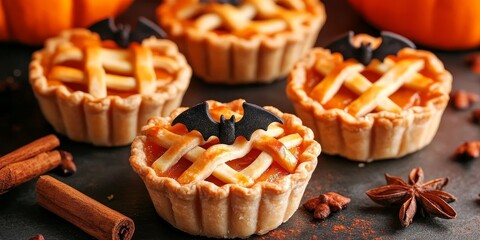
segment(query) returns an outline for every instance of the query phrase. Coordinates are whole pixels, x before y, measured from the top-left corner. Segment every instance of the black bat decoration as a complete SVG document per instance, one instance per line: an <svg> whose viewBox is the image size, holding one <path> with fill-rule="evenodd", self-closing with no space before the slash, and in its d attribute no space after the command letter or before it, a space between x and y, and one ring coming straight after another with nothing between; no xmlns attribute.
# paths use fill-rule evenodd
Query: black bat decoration
<svg viewBox="0 0 480 240"><path fill-rule="evenodd" d="M201 3L204 3L217 2L221 4L229 4L237 6L241 4L242 0L200 0Z"/></svg>
<svg viewBox="0 0 480 240"><path fill-rule="evenodd" d="M102 40L110 39L116 42L119 47L124 48L128 47L129 43L134 42L140 42L147 38L151 36L155 36L161 38L165 38L167 34L165 33L166 32L153 22L143 17L139 17L137 25L134 31L131 31L130 25L116 24L115 23L113 18L108 18L98 22L89 27L89 31L90 30L99 34Z"/></svg>
<svg viewBox="0 0 480 240"><path fill-rule="evenodd" d="M329 49L333 52L338 52L342 54L345 59L353 58L365 65L369 64L372 59L376 59L383 60L387 56L396 54L400 50L406 47L412 48L416 48L415 44L408 39L400 35L391 32L383 31L382 30L381 35L382 41L379 47L373 51L370 44L361 43L361 46L357 48L353 44L353 38L354 34L353 31L349 31L349 32L341 36L325 47Z"/></svg>
<svg viewBox="0 0 480 240"><path fill-rule="evenodd" d="M230 145L234 143L235 139L239 136L243 136L249 141L253 132L259 129L267 130L268 126L273 122L278 122L283 124L283 122L278 116L256 105L245 102L243 104L244 114L241 120L236 123L234 114L229 120L225 119L224 115L221 115L220 122L217 122L210 116L208 104L206 101L185 111L176 117L172 122L172 126L178 123L182 123L187 127L188 131L196 130L200 132L205 140L212 136L217 136L221 143Z"/></svg>

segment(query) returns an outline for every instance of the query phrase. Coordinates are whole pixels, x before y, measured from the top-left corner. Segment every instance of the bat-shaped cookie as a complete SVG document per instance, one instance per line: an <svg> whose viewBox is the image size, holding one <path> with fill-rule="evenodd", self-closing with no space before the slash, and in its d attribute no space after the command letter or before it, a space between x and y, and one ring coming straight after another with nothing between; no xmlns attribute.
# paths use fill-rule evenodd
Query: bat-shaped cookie
<svg viewBox="0 0 480 240"><path fill-rule="evenodd" d="M383 31L382 30L381 35L382 41L378 48L373 50L369 44L361 43L361 46L357 48L357 47L353 45L353 38L354 34L353 31L349 31L349 32L335 40L326 47L333 52L338 52L342 54L345 59L353 58L362 64L367 65L372 59L376 59L383 60L386 56L390 55L394 55L400 50L407 47L411 48L415 48L415 44L406 38L400 35L391 32Z"/></svg>
<svg viewBox="0 0 480 240"><path fill-rule="evenodd" d="M124 48L128 47L129 43L134 42L141 42L145 39L151 36L155 36L161 38L165 38L167 33L157 25L151 21L143 17L139 17L137 25L133 32L130 26L121 24L116 25L113 18L108 18L98 22L89 27L89 30L96 32L100 35L101 39L104 40L109 39L115 41L119 47Z"/></svg>
<svg viewBox="0 0 480 240"><path fill-rule="evenodd" d="M228 121L222 114L219 122L216 122L209 114L208 102L204 102L185 111L176 117L172 122L172 126L178 123L182 123L187 127L188 131L196 130L200 132L205 140L212 136L217 136L222 144L232 144L238 136L243 136L249 141L253 132L259 129L267 130L268 126L273 122L284 123L281 119L274 114L256 105L245 102L243 104L244 114L240 121L236 122L234 114Z"/></svg>

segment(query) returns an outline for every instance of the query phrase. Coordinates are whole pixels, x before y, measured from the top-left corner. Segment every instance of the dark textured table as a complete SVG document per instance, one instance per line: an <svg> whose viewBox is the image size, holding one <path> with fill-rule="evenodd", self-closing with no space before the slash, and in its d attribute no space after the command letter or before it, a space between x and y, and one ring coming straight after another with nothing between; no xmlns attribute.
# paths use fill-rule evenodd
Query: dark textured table
<svg viewBox="0 0 480 240"><path fill-rule="evenodd" d="M384 239L480 239L480 206L479 202L480 160L464 164L452 160L452 154L457 146L467 140L480 139L480 126L470 122L470 111L456 111L447 107L438 132L432 143L422 150L401 159L369 163L363 166L351 161L322 154L319 158L319 164L305 192L304 201L326 191L335 191L350 197L352 201L347 209L333 215L325 221L316 221L301 207L290 220L264 236L253 236L252 239L370 239L378 237ZM175 229L157 215L142 181L131 169L128 162L130 147L104 148L73 142L60 135L61 148L73 153L79 171L70 177L53 176L108 206L130 217L135 221L136 229L133 239L192 239L196 238ZM0 155L4 154L37 138L54 132L42 115L28 83L28 63L34 48L12 43L1 43L0 48L0 81L14 80L19 89L0 91ZM414 223L404 230L398 221L398 208L384 208L372 202L365 194L366 190L385 184L383 173L387 172L405 179L411 169L418 166L423 167L427 180L447 176L451 179L446 189L459 199L451 204L459 215L453 220L415 218ZM34 187L35 179L0 196L0 239L27 239L41 233L48 239L92 239L76 227L37 205ZM273 105L285 112L293 112L293 105L286 99L285 90L286 81L282 80L270 85L263 85L232 87L217 85L208 85L194 78L184 98L183 105L189 106L208 99L227 101L240 98L259 105ZM352 29L357 32L378 33L375 29L368 26L347 4L345 0L325 0L328 15L326 24L320 34L317 44L322 47L330 38ZM453 89L468 89L480 94L480 77L471 72L464 60L473 51L447 52L434 51L445 64L454 77ZM132 22L140 14L153 19L157 1L138 1L121 17L119 21ZM115 196L111 201L106 198L111 195Z"/></svg>

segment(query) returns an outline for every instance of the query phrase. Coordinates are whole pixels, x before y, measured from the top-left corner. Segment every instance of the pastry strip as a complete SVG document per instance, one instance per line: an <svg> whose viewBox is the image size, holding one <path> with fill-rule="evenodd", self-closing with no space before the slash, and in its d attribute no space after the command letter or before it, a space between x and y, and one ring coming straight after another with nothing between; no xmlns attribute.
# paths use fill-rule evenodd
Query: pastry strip
<svg viewBox="0 0 480 240"><path fill-rule="evenodd" d="M88 85L84 73L80 70L74 68L62 66L54 66L51 70L48 76L48 79L66 82L76 83ZM131 91L135 90L137 84L135 79L133 77L129 77L110 74L106 74L105 79L107 88L116 90L127 91Z"/></svg>
<svg viewBox="0 0 480 240"><path fill-rule="evenodd" d="M240 172L252 178L256 179L262 175L270 166L272 164L273 160L272 156L265 152L262 152L250 165ZM294 134L288 135L279 139L280 142L288 149L292 148L297 147L302 143L302 139L300 135L296 133Z"/></svg>
<svg viewBox="0 0 480 240"><path fill-rule="evenodd" d="M249 186L254 183L253 179L245 175L238 172L229 166L225 164L221 164L213 171L212 175L225 183L233 183L238 184L244 186ZM176 142L180 135L175 134L165 129L162 129L160 134L158 130L150 129L144 133L150 139L160 146L167 149ZM195 162L198 157L206 151L206 150L199 146L197 146L190 151L186 153L183 157L191 162ZM158 171L156 168L155 170L157 173Z"/></svg>
<svg viewBox="0 0 480 240"><path fill-rule="evenodd" d="M101 55L102 53L102 63L104 68L108 71L117 73L125 75L131 75L133 72L133 67L131 63L132 55L129 51L126 51L122 49L114 49L102 48Z"/></svg>
<svg viewBox="0 0 480 240"><path fill-rule="evenodd" d="M293 172L296 166L297 160L287 148L280 142L276 139L265 134L265 131L255 131L252 135L250 141L248 141L244 138L237 138L233 145L229 145L221 144L213 146L208 149L177 179L180 183L184 184L204 179L211 175L212 173L218 165L244 156L251 151L252 147L256 147L261 150L266 151L283 167L289 172Z"/></svg>
<svg viewBox="0 0 480 240"><path fill-rule="evenodd" d="M361 95L365 92L372 87L373 84L366 78L362 75L360 74L356 74L351 78L346 80L344 84L350 90L360 96ZM378 111L387 111L399 113L402 109L400 107L387 97L387 98L384 99L378 102L378 106L375 109Z"/></svg>
<svg viewBox="0 0 480 240"><path fill-rule="evenodd" d="M168 57L158 56L153 56L153 65L155 68L159 68L164 70L171 74L176 72L177 70L178 72L179 67L178 63L173 59Z"/></svg>
<svg viewBox="0 0 480 240"><path fill-rule="evenodd" d="M272 156L274 161L276 161L279 165L290 173L293 173L298 163L298 159L291 153L287 147L278 140L266 135L262 135L264 136L260 136L258 140L254 141L254 147Z"/></svg>
<svg viewBox="0 0 480 240"><path fill-rule="evenodd" d="M322 104L325 104L336 94L343 84L345 80L351 78L355 74L356 74L364 69L363 64L349 62L345 62L335 67L329 74L326 75L326 76L321 82L314 87L310 94L312 97Z"/></svg>
<svg viewBox="0 0 480 240"><path fill-rule="evenodd" d="M134 72L135 70L134 76L137 81L138 92L142 94L151 94L155 93L156 89L156 77L155 72L153 68L153 60L152 53L149 49L133 44L130 47L134 54Z"/></svg>
<svg viewBox="0 0 480 240"><path fill-rule="evenodd" d="M430 85L435 82L430 78L423 75L419 73L415 73L413 77L412 78L407 80L402 87L411 88L409 89L417 90L421 90L425 89L428 85ZM383 75L384 74L389 70L396 64L393 60L387 58L383 61L385 62L380 62L379 60L375 59L367 66L367 69L372 70L378 73Z"/></svg>
<svg viewBox="0 0 480 240"><path fill-rule="evenodd" d="M53 55L51 64L53 65L58 64L62 62L69 61L80 61L84 58L84 54L81 49L70 45L62 45L58 47L58 48L54 55Z"/></svg>
<svg viewBox="0 0 480 240"><path fill-rule="evenodd" d="M365 77L361 73L357 73L349 78L345 79L343 85L356 94L360 96L370 88L373 84ZM433 80L418 73L415 73L412 78L408 79L404 84L403 87L418 90L424 89L433 82ZM375 59L365 68L379 73L384 74L392 68L396 64L392 60L386 59L383 63ZM386 111L398 113L402 110L398 105L388 98L378 101L378 104L375 108L375 110L380 111ZM315 65L315 69L319 72L323 74L328 75L328 73L332 72L335 67L333 62L331 61L327 63L324 61L318 61ZM335 92L333 95L337 93Z"/></svg>
<svg viewBox="0 0 480 240"><path fill-rule="evenodd" d="M236 35L248 35L254 33L272 34L301 24L308 18L308 14L303 13L305 6L303 2L299 1L279 1L285 6L292 8L288 10L277 5L276 1L272 0L245 0L241 6L236 7L226 4L212 4L204 8L205 13L197 18L194 22L195 28L201 31L209 31L223 27L231 31ZM192 18L198 14L200 10L196 7L184 7L183 10L178 12L179 18L183 19Z"/></svg>
<svg viewBox="0 0 480 240"><path fill-rule="evenodd" d="M85 75L87 80L88 88L89 93L96 98L103 98L107 96L106 74L103 68L100 56L101 52L101 47L93 46L85 50L85 57L84 61L85 67Z"/></svg>
<svg viewBox="0 0 480 240"><path fill-rule="evenodd" d="M212 175L225 183L235 183L244 186L249 186L254 183L253 179L242 173L240 173L233 169L225 163L221 163L213 172ZM145 136L146 135L156 143L166 149L170 148L171 146L181 138L181 136L173 133L165 129L159 129L151 128L144 132ZM183 157L191 162L195 162L206 150L199 146L196 146L184 155ZM276 137L283 134L283 129L273 124L271 124L265 134L272 137ZM158 170L154 168L156 171Z"/></svg>
<svg viewBox="0 0 480 240"><path fill-rule="evenodd" d="M400 88L407 80L412 78L415 74L423 68L424 62L420 60L402 60L394 67L387 72L366 91L358 98L347 106L346 111L354 116L363 116L373 110L377 106L379 102L392 94Z"/></svg>
<svg viewBox="0 0 480 240"><path fill-rule="evenodd" d="M90 93L97 98L105 97L107 93L107 88L122 91L135 91L137 87L139 92L147 94L154 92L157 87L161 87L169 82L158 81L155 75L155 71L151 66L162 69L171 74L179 70L179 66L174 59L163 56L153 55L150 49L139 46L132 47L132 51L139 55L134 60L140 70L136 72L137 81L134 77L127 76L133 74L133 67L131 60L133 57L131 52L121 49L115 49L101 48L96 46L86 51L90 54L89 58L95 57L97 60L84 60L89 63L85 67L85 74L80 70L73 67L61 65L62 63L72 61L81 61L85 54L77 47L68 45L60 47L52 59L52 63L57 64L52 67L49 74L49 79L82 84L87 85ZM143 56L147 58L135 61Z"/></svg>
<svg viewBox="0 0 480 240"><path fill-rule="evenodd" d="M258 131L257 134L253 133L250 141L248 141L244 138L237 138L232 145L221 144L215 145L209 148L203 153L199 157L195 162L178 177L177 181L182 184L186 184L197 181L206 179L207 177L211 175L218 165L223 164L227 162L245 156L251 149L256 137L258 137Z"/></svg>
<svg viewBox="0 0 480 240"><path fill-rule="evenodd" d="M165 153L161 156L152 164L152 168L158 172L163 173L178 162L183 156L195 147L205 144L203 138L197 131L193 131L189 133L182 136L178 137L176 141L172 143ZM163 135L163 131L159 131L157 135ZM160 138L164 138L166 136L160 136Z"/></svg>

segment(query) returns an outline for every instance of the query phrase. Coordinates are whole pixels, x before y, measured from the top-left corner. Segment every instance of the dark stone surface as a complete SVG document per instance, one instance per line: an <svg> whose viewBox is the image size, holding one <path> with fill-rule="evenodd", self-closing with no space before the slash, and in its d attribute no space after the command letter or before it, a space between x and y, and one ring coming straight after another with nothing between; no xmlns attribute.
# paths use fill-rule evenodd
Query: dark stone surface
<svg viewBox="0 0 480 240"><path fill-rule="evenodd" d="M480 159L464 164L452 160L452 154L456 147L465 141L480 139L479 126L470 122L470 111L457 111L447 107L439 131L431 144L422 150L400 159L369 163L361 168L358 163L322 154L319 158L319 164L305 192L304 201L326 191L335 191L351 198L351 202L347 209L333 215L325 221L316 221L301 207L288 222L264 236L255 236L251 239L372 239L378 237L384 239L480 239L480 206L479 201ZM128 163L130 147L102 148L73 142L61 136L61 148L72 152L79 171L71 177L55 177L104 204L130 217L135 221L136 229L133 239L198 239L173 228L156 214L142 181L131 169ZM27 80L30 55L35 48L13 43L0 43L0 81L12 76L19 85L19 90L0 92L0 155L4 154L24 144L54 131L42 116ZM383 173L388 173L405 178L411 169L418 166L424 169L427 180L448 176L451 180L446 190L459 198L452 205L459 214L454 220L416 218L408 228L402 229L398 219L398 208L384 208L374 203L363 193L367 190L385 184ZM69 223L38 206L34 189L35 179L0 196L0 239L27 239L41 233L47 239L92 239L88 235ZM273 105L285 112L293 113L293 107L285 95L285 79L269 85L240 86L236 87L206 84L194 78L182 104L188 107L208 99L227 101L240 98L259 105ZM345 0L327 0L326 4L328 17L326 25L320 34L317 45L322 46L331 38L352 29L356 32L378 33L367 25L350 9ZM466 89L480 94L480 77L470 71L463 59L473 51L447 52L435 51L454 77L453 89ZM140 14L152 19L157 1L142 1L138 0L133 7L118 20L127 22L134 21ZM111 201L106 198L111 195L115 196Z"/></svg>

